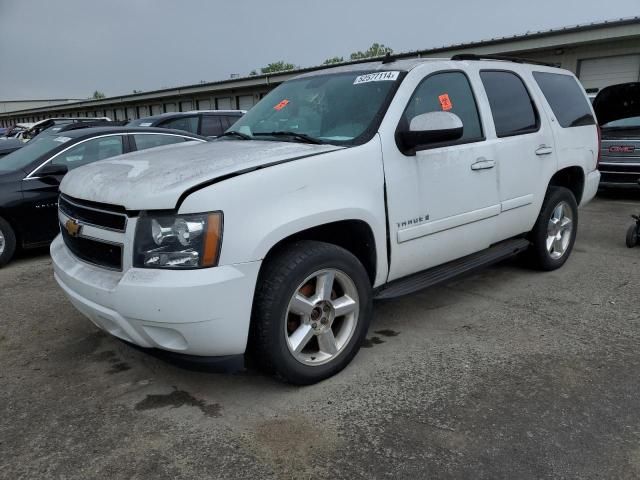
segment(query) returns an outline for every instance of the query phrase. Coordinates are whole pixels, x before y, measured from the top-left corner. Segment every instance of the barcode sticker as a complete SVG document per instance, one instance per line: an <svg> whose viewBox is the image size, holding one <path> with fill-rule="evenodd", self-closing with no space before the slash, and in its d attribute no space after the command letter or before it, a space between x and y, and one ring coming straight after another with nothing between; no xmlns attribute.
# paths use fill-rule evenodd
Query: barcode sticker
<svg viewBox="0 0 640 480"><path fill-rule="evenodd" d="M389 71L385 72L379 72L362 75L355 78L353 85L357 85L365 83L381 81L393 81L397 80L400 72L398 71Z"/></svg>

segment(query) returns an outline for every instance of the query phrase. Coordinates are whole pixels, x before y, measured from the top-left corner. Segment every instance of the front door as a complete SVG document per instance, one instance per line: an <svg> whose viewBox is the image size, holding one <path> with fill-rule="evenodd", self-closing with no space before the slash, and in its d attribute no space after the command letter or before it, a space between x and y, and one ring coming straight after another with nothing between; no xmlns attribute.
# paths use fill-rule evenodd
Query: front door
<svg viewBox="0 0 640 480"><path fill-rule="evenodd" d="M417 86L407 105L400 122L408 125L414 116L433 111L448 111L457 115L463 121L463 137L454 142L420 150L414 156L402 154L395 141L382 142L386 183L391 253L389 281L489 247L494 237L491 224L500 213L495 156L495 143L485 140L474 90L468 77L463 71L449 71L427 75Z"/></svg>

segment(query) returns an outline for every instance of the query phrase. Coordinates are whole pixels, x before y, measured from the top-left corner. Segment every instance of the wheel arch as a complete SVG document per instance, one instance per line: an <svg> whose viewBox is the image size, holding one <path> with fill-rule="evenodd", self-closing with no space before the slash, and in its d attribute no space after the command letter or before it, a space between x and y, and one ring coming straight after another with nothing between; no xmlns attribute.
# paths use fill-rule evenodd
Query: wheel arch
<svg viewBox="0 0 640 480"><path fill-rule="evenodd" d="M585 174L583 168L578 166L570 166L557 171L552 177L549 182L549 187L554 186L561 186L570 190L573 194L578 205L580 205L584 191L585 183Z"/></svg>
<svg viewBox="0 0 640 480"><path fill-rule="evenodd" d="M271 246L264 257L262 269L268 260L291 243L300 240L313 240L332 244L343 248L351 253L361 262L368 274L371 284L374 285L379 267L376 243L373 230L369 224L363 220L357 219L349 219L330 222L306 228L286 236Z"/></svg>
<svg viewBox="0 0 640 480"><path fill-rule="evenodd" d="M17 221L10 213L7 209L0 207L0 218L4 219L11 227L16 238L16 246L22 246L23 234L22 230L20 229Z"/></svg>

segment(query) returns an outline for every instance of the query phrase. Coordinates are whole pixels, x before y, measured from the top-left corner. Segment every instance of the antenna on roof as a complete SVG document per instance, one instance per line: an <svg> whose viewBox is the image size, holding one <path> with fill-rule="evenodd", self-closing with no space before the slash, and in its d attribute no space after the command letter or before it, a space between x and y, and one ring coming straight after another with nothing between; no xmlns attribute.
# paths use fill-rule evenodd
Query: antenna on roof
<svg viewBox="0 0 640 480"><path fill-rule="evenodd" d="M385 64L394 62L396 59L394 56L393 58L390 52L387 52L382 61L382 64Z"/></svg>

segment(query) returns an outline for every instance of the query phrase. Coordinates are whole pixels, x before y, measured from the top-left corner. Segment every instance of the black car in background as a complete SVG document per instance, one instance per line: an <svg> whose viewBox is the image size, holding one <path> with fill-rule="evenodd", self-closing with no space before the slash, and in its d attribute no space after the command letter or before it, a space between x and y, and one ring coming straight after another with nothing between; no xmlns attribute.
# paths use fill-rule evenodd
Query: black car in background
<svg viewBox="0 0 640 480"><path fill-rule="evenodd" d="M200 143L208 141L204 137L182 131L139 127L95 127L85 128L81 125L69 125L56 131L45 131L19 149L10 154L0 158L0 267L11 259L17 248L29 248L47 245L59 232L57 206L60 182L68 171L86 164L133 151L179 143Z"/></svg>
<svg viewBox="0 0 640 480"><path fill-rule="evenodd" d="M102 124L108 125L112 121L107 117L59 117L51 118L37 122L23 133L22 140L30 140L44 131L51 128L56 128L61 129L65 126L71 124L93 124L91 125Z"/></svg>
<svg viewBox="0 0 640 480"><path fill-rule="evenodd" d="M143 118L131 121L126 125L130 126L151 127L165 128L181 130L201 135L207 137L215 137L219 136L239 119L244 115L245 111L239 110L199 110L201 111L179 112L167 113Z"/></svg>
<svg viewBox="0 0 640 480"><path fill-rule="evenodd" d="M0 138L0 158L1 158L16 150L17 150L26 144L20 140L13 138Z"/></svg>
<svg viewBox="0 0 640 480"><path fill-rule="evenodd" d="M601 128L602 137L599 168L601 175L600 186L604 188L611 187L625 187L638 188L640 179L640 82L633 82L606 87L599 92L593 102L593 106Z"/></svg>

